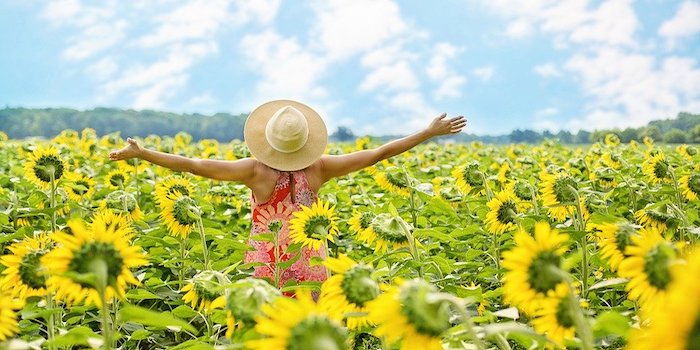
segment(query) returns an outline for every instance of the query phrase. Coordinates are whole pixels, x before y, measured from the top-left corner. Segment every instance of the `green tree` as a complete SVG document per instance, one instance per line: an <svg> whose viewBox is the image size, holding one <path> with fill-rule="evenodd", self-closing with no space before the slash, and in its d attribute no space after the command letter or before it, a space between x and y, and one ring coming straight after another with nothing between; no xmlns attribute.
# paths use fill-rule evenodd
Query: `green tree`
<svg viewBox="0 0 700 350"><path fill-rule="evenodd" d="M678 144L687 142L688 137L687 133L679 129L674 128L674 129L669 130L665 135L664 133L663 141L667 143L674 143Z"/></svg>
<svg viewBox="0 0 700 350"><path fill-rule="evenodd" d="M657 141L661 141L663 136L661 131L658 126L652 125L651 125L640 130L640 134L639 132L638 138L641 140L646 136L650 137L652 140Z"/></svg>

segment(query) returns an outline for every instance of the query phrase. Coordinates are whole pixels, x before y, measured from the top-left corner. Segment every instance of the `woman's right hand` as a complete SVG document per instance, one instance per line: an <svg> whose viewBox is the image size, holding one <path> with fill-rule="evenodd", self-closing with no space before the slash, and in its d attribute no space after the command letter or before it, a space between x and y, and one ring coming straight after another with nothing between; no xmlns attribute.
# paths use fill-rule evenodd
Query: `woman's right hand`
<svg viewBox="0 0 700 350"><path fill-rule="evenodd" d="M115 150L109 153L109 159L113 161L130 159L132 158L136 158L140 157L141 153L143 152L143 148L137 143L137 141L129 137L127 140L128 145L119 150Z"/></svg>

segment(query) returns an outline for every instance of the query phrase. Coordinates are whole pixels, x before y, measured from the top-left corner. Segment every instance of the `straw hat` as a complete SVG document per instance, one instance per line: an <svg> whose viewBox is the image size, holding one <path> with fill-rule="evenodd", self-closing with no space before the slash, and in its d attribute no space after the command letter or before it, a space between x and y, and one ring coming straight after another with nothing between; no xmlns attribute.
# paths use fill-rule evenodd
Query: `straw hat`
<svg viewBox="0 0 700 350"><path fill-rule="evenodd" d="M290 100L275 100L264 103L251 112L246 121L244 129L245 142L255 158L272 168L284 171L293 171L306 168L320 158L324 151L327 143L327 129L319 114L308 106L299 102Z"/></svg>

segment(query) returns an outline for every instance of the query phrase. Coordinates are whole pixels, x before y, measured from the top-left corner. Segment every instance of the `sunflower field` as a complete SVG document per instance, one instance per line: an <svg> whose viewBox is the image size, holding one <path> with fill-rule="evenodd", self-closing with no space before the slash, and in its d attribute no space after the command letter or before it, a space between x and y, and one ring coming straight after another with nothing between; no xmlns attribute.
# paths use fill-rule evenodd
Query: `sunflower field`
<svg viewBox="0 0 700 350"><path fill-rule="evenodd" d="M251 277L256 264L242 262L251 239L274 242L279 222L270 223L270 233L251 236L250 191L242 184L213 181L134 160L111 162L106 154L126 144L118 133L99 137L91 129L80 132L66 130L52 140L10 140L0 132L0 348L25 349L111 348L132 349L330 349L536 349L553 348L610 349L700 349L700 251L696 248L699 235L700 156L694 146L655 145L651 140L623 145L613 133L599 143L576 148L549 141L539 145L424 144L375 166L325 183L313 208L304 208L290 224L292 244L284 248L287 258L274 265L286 268L299 258L302 245L327 250L327 259L313 258L311 263L327 266L329 278L323 283L306 282L275 288L274 282ZM144 147L197 158L236 159L250 156L243 142L195 141L183 132L173 137L149 136L140 141ZM363 137L354 144L330 144L327 153L341 154L380 145Z"/></svg>

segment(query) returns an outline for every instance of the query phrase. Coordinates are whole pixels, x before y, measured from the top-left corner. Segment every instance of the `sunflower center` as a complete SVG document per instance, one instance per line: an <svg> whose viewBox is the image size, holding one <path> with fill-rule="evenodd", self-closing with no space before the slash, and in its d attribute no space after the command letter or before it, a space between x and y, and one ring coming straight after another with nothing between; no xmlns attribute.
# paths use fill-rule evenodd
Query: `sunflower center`
<svg viewBox="0 0 700 350"><path fill-rule="evenodd" d="M542 251L533 260L528 269L528 281L532 287L534 289L539 292L544 293L555 288L556 285L561 282L561 278L555 274L551 273L548 267L551 266L560 267L561 258L552 251Z"/></svg>
<svg viewBox="0 0 700 350"><path fill-rule="evenodd" d="M125 182L125 177L124 175L120 173L115 173L117 174L112 175L109 179L110 184L115 187L121 187Z"/></svg>
<svg viewBox="0 0 700 350"><path fill-rule="evenodd" d="M430 294L434 293L432 286L424 282L417 281L417 282L409 282L401 288L399 299L402 305L401 311L408 320L419 333L426 334L434 337L438 337L445 331L451 327L449 320L449 307L446 301L430 299Z"/></svg>
<svg viewBox="0 0 700 350"><path fill-rule="evenodd" d="M517 211L516 204L512 201L509 200L502 203L498 210L497 214L498 220L502 223L506 224L510 223L514 223L517 215Z"/></svg>
<svg viewBox="0 0 700 350"><path fill-rule="evenodd" d="M700 175L696 174L689 176L688 183L688 188L693 192L697 194L700 194Z"/></svg>
<svg viewBox="0 0 700 350"><path fill-rule="evenodd" d="M51 177L53 173L54 180L57 180L61 178L64 170L63 164L59 158L55 155L43 155L36 161L36 165L33 170L36 177L42 181L47 183L51 182Z"/></svg>
<svg viewBox="0 0 700 350"><path fill-rule="evenodd" d="M196 202L192 198L185 196L180 196L173 204L173 216L180 225L192 225L197 222L197 218L192 208L196 208Z"/></svg>
<svg viewBox="0 0 700 350"><path fill-rule="evenodd" d="M360 226L363 230L367 228L371 225L372 220L374 216L371 213L367 212L366 213L362 213L362 214L360 218Z"/></svg>
<svg viewBox="0 0 700 350"><path fill-rule="evenodd" d="M697 317L693 326L689 332L687 339L686 350L700 349L700 317Z"/></svg>
<svg viewBox="0 0 700 350"><path fill-rule="evenodd" d="M668 165L664 160L660 160L655 163L653 168L654 170L654 174L658 179L662 179L668 177L669 173Z"/></svg>
<svg viewBox="0 0 700 350"><path fill-rule="evenodd" d="M574 316L569 305L570 299L569 301L569 296L566 296L560 300L557 306L556 315L557 323L565 328L569 328L574 327Z"/></svg>
<svg viewBox="0 0 700 350"><path fill-rule="evenodd" d="M357 305L363 307L366 302L373 300L379 295L379 286L371 277L372 270L369 266L363 265L357 265L345 273L341 285L344 293L348 301Z"/></svg>
<svg viewBox="0 0 700 350"><path fill-rule="evenodd" d="M669 268L671 260L675 258L675 252L672 246L668 244L661 243L648 252L645 258L644 270L648 277L649 283L653 286L659 289L665 289L668 284L671 280L671 276Z"/></svg>
<svg viewBox="0 0 700 350"><path fill-rule="evenodd" d="M84 274L93 272L93 266L96 260L100 260L104 261L107 267L107 285L115 285L117 277L121 274L124 261L119 251L111 244L104 242L99 242L95 241L83 244L78 251L75 252L69 266L68 270ZM78 282L84 287L92 288L93 286Z"/></svg>
<svg viewBox="0 0 700 350"><path fill-rule="evenodd" d="M347 348L345 342L347 335L345 331L325 317L317 315L313 315L300 322L291 329L286 348L288 350L307 350L312 349L339 350Z"/></svg>
<svg viewBox="0 0 700 350"><path fill-rule="evenodd" d="M631 242L631 236L635 233L634 228L624 225L619 227L615 234L615 243L618 251L624 253L626 248Z"/></svg>
<svg viewBox="0 0 700 350"><path fill-rule="evenodd" d="M554 181L553 187L556 198L559 203L576 203L576 196L575 192L576 186L576 182L570 177L566 176L558 179Z"/></svg>
<svg viewBox="0 0 700 350"><path fill-rule="evenodd" d="M319 239L325 238L328 234L331 223L328 217L320 215L316 215L309 218L305 224L304 231L309 237L313 237Z"/></svg>
<svg viewBox="0 0 700 350"><path fill-rule="evenodd" d="M40 260L43 255L45 255L46 251L40 250L33 250L24 255L18 269L20 280L21 278L22 283L34 289L37 289L45 287L46 276L41 272L41 267Z"/></svg>
<svg viewBox="0 0 700 350"><path fill-rule="evenodd" d="M690 146L685 149L686 154L693 156L697 154L698 152L696 148L692 146Z"/></svg>
<svg viewBox="0 0 700 350"><path fill-rule="evenodd" d="M283 225L282 221L278 219L277 219L270 221L268 224L268 231L271 232L275 233L279 232Z"/></svg>

